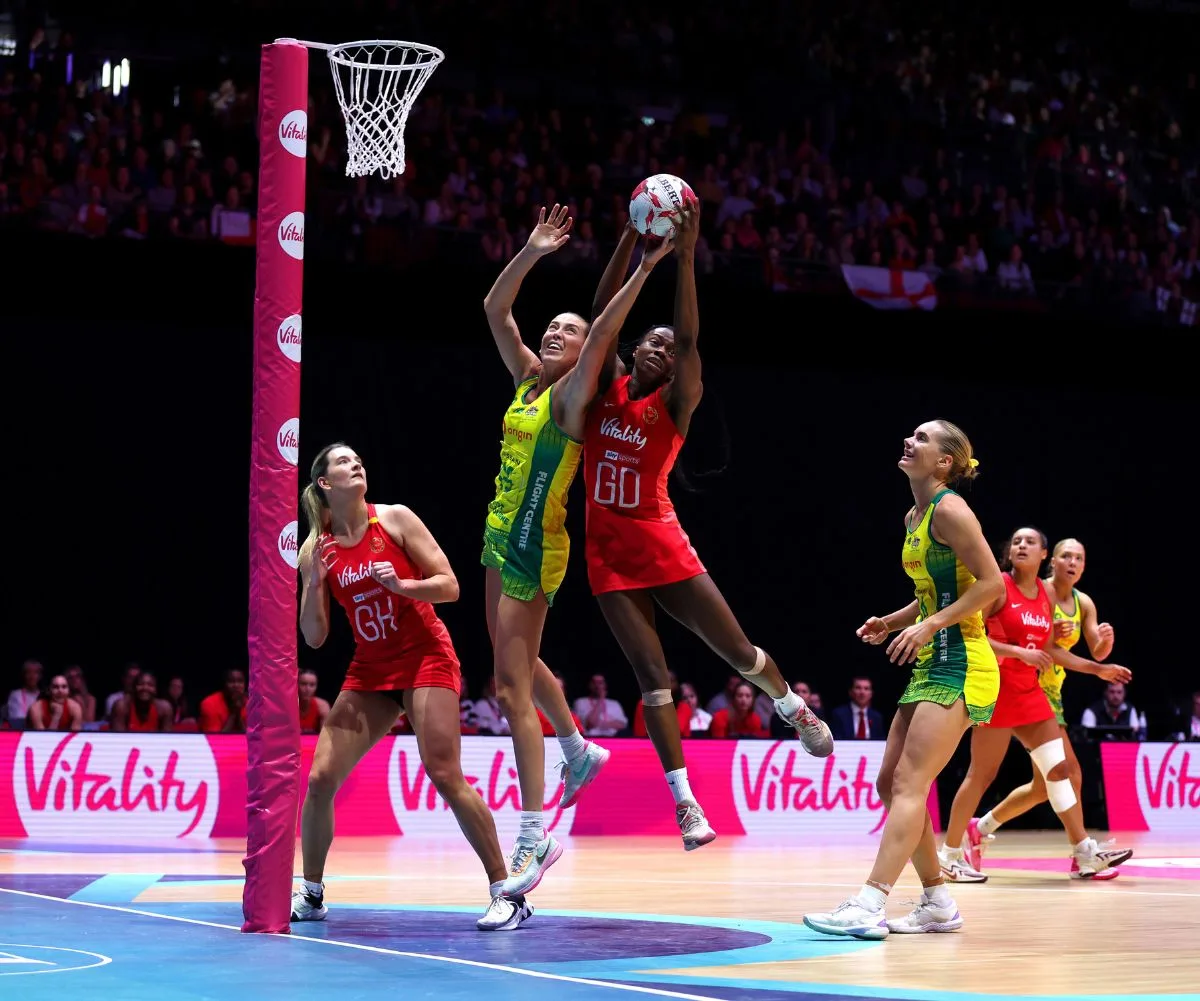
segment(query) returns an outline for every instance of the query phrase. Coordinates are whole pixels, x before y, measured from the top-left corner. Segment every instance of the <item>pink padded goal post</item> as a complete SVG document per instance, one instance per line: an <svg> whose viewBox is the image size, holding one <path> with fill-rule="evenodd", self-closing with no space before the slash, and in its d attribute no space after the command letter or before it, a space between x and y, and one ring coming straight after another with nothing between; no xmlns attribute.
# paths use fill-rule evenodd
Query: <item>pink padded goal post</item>
<svg viewBox="0 0 1200 1001"><path fill-rule="evenodd" d="M301 767L297 680L298 457L308 91L308 50L296 42L275 42L262 48L258 131L260 147L256 288L254 327L250 508L249 694L247 704L247 801L248 827L243 900L244 932L288 933Z"/></svg>

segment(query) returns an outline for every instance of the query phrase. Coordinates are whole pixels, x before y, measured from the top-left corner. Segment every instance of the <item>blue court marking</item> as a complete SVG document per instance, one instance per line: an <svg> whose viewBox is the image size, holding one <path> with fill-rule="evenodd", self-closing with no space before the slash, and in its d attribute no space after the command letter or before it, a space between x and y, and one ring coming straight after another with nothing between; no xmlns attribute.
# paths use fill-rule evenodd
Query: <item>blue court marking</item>
<svg viewBox="0 0 1200 1001"><path fill-rule="evenodd" d="M479 916L483 907L330 903L335 916L326 922L297 925L290 937L239 935L240 906L233 903L136 903L136 897L161 880L157 874L124 874L74 879L73 904L1 893L0 900L21 902L26 916L5 908L8 927L23 930L6 938L29 940L29 949L57 945L66 933L72 946L115 958L99 971L82 994L70 980L73 998L110 997L116 981L98 975L119 966L123 972L117 995L165 1001L196 997L164 982L162 971L168 965L176 971L175 983L184 984L192 961L203 965L192 974L205 980L204 996L220 995L226 978L234 996L286 997L310 989L314 979L345 984L348 976L364 992L339 990L339 997L377 999L403 976L407 995L477 1000L478 991L496 994L501 976L504 990L531 1001L578 1001L634 995L754 1001L788 1001L802 995L808 1001L866 998L909 1001L1013 1001L1012 995L902 989L755 979L751 977L705 978L661 972L665 970L808 959L889 945L818 935L799 924L633 913L538 909L532 922L516 934L483 934L458 915ZM1179 1001L1197 994L1022 995L1021 1001ZM576 956L557 962L522 962L521 953L545 956L546 939L535 930L548 924L560 955L577 943ZM304 958L270 952L288 938L325 942L329 948L304 947ZM161 885L206 887L242 885L243 879L174 878ZM86 903L137 908L105 915L100 909L78 920L46 909L91 909ZM19 877L22 888L53 893L63 877L27 877ZM265 971L285 966L303 967L301 978L270 976L255 989ZM131 959L147 971L147 991L126 969ZM733 947L691 953L696 944L723 942ZM412 924L394 920L399 913L423 914L426 920ZM657 942L657 955L612 955L633 948L651 952ZM51 994L23 991L21 997L41 1001Z"/></svg>

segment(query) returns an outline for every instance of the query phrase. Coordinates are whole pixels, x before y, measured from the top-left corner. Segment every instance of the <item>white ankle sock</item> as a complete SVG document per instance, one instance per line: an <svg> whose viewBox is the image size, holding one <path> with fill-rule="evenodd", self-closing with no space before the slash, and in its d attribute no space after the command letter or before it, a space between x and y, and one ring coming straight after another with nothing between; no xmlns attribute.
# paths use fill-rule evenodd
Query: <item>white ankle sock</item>
<svg viewBox="0 0 1200 1001"><path fill-rule="evenodd" d="M1075 851L1082 853L1090 853L1095 851L1097 846L1093 839L1089 836L1074 846Z"/></svg>
<svg viewBox="0 0 1200 1001"><path fill-rule="evenodd" d="M802 708L805 704L802 698L790 689L782 697L774 700L775 705L782 714L789 717L793 715Z"/></svg>
<svg viewBox="0 0 1200 1001"><path fill-rule="evenodd" d="M323 897L323 883L313 883L303 878L302 882L305 892L314 897L319 898Z"/></svg>
<svg viewBox="0 0 1200 1001"><path fill-rule="evenodd" d="M575 732L568 736L559 736L558 741L568 763L573 763L584 755L587 749L587 741L577 729Z"/></svg>
<svg viewBox="0 0 1200 1001"><path fill-rule="evenodd" d="M677 805L686 800L695 802L690 786L686 767L665 773L665 777Z"/></svg>
<svg viewBox="0 0 1200 1001"><path fill-rule="evenodd" d="M533 843L543 840L545 836L542 811L521 811L518 840Z"/></svg>
<svg viewBox="0 0 1200 1001"><path fill-rule="evenodd" d="M864 884L857 895L857 899L863 908L870 911L878 911L883 909L887 900L887 894L876 887Z"/></svg>
<svg viewBox="0 0 1200 1001"><path fill-rule="evenodd" d="M490 896L494 897L498 895L504 884L504 881L498 881L490 884L489 889Z"/></svg>
<svg viewBox="0 0 1200 1001"><path fill-rule="evenodd" d="M938 884L933 886L924 888L924 894L927 900L936 906L941 907L947 907L952 903L952 899L945 884Z"/></svg>
<svg viewBox="0 0 1200 1001"><path fill-rule="evenodd" d="M980 820L977 826L979 833L985 836L993 834L1002 824L996 819L990 810Z"/></svg>

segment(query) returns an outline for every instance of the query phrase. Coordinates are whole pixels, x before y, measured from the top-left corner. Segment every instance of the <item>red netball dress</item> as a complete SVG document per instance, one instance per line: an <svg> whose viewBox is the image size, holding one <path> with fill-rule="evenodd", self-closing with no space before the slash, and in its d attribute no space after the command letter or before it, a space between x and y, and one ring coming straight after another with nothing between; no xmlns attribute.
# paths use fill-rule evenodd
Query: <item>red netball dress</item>
<svg viewBox="0 0 1200 1001"><path fill-rule="evenodd" d="M318 542L318 553L328 568L327 585L349 618L355 635L355 652L342 687L350 691L388 691L437 686L461 692L460 664L448 632L431 604L402 597L376 583L370 576L371 562L391 562L399 579L418 579L422 576L403 549L396 544L378 520L374 505L368 505L369 523L363 538L355 546L340 546L324 535Z"/></svg>
<svg viewBox="0 0 1200 1001"><path fill-rule="evenodd" d="M987 621L988 635L996 641L1029 649L1043 649L1051 633L1053 620L1052 605L1042 582L1038 580L1038 595L1032 599L1024 597L1008 572L1003 575L1006 591L1004 607ZM1016 727L1055 718L1054 711L1040 685L1038 669L1016 658L1000 657L1000 687L994 712L988 725L992 727Z"/></svg>
<svg viewBox="0 0 1200 1001"><path fill-rule="evenodd" d="M683 440L662 399L662 386L644 399L629 399L629 375L616 379L589 413L585 437L584 476L586 491L586 557L592 594L661 586L685 580L706 572L677 517L666 485Z"/></svg>
<svg viewBox="0 0 1200 1001"><path fill-rule="evenodd" d="M136 708L137 704L131 700L127 717L126 726L128 732L159 732L159 718L157 704L157 700L153 699L149 703L148 711L144 718L140 717Z"/></svg>

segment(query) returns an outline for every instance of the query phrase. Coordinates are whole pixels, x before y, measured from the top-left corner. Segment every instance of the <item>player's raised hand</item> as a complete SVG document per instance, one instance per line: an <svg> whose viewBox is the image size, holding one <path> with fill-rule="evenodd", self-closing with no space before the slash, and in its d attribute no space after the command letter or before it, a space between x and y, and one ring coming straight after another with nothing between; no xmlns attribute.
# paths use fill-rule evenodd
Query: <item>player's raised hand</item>
<svg viewBox="0 0 1200 1001"><path fill-rule="evenodd" d="M674 240L676 251L681 255L693 254L699 233L700 213L699 205L695 204L681 210Z"/></svg>
<svg viewBox="0 0 1200 1001"><path fill-rule="evenodd" d="M539 211L538 223L531 232L527 242L527 247L539 255L551 253L563 246L569 239L569 232L573 224L573 219L568 216L568 207L555 203L548 216L544 206Z"/></svg>
<svg viewBox="0 0 1200 1001"><path fill-rule="evenodd" d="M642 257L639 267L648 272L652 270L655 265L675 249L675 240L653 240L647 238Z"/></svg>
<svg viewBox="0 0 1200 1001"><path fill-rule="evenodd" d="M313 548L310 571L312 580L316 583L324 582L336 553L337 544L332 535L323 534L318 537Z"/></svg>

